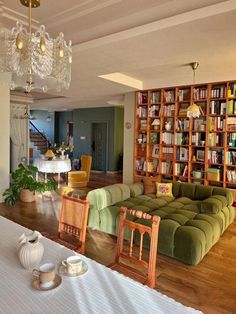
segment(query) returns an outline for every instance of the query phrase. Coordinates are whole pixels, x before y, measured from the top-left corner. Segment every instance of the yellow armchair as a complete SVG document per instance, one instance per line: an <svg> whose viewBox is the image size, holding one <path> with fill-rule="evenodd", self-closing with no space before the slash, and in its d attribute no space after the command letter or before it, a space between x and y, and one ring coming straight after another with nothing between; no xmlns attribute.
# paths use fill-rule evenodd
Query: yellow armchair
<svg viewBox="0 0 236 314"><path fill-rule="evenodd" d="M72 171L68 172L68 187L74 188L81 187L86 187L90 177L91 166L92 162L92 157L88 155L82 155L81 158L81 170L79 171Z"/></svg>

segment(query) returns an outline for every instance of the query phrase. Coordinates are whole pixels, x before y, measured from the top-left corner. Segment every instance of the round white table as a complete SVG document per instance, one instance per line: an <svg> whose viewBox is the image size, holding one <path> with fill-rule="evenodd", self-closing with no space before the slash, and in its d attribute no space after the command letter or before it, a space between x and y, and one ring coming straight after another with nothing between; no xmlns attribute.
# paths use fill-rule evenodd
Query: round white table
<svg viewBox="0 0 236 314"><path fill-rule="evenodd" d="M39 171L45 173L45 182L47 182L47 173L58 173L58 189L60 186L60 173L66 173L71 170L71 160L69 159L59 159L51 160L39 159L35 159L34 164L38 169Z"/></svg>

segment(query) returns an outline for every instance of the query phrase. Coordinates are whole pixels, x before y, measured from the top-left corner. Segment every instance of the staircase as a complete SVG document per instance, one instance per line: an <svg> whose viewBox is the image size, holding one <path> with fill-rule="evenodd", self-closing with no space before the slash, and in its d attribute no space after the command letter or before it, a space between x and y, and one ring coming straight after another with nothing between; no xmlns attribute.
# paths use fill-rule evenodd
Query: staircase
<svg viewBox="0 0 236 314"><path fill-rule="evenodd" d="M47 150L50 145L50 143L46 136L41 132L40 132L34 124L30 121L30 139L31 145L33 144L35 150L37 150L39 154L45 154Z"/></svg>

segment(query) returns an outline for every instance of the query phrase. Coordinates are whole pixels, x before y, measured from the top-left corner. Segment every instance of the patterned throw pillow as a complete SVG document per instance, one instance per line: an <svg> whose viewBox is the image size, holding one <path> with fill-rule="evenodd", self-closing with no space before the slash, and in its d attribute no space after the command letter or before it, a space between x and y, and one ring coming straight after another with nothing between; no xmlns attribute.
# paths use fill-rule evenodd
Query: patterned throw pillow
<svg viewBox="0 0 236 314"><path fill-rule="evenodd" d="M172 183L157 183L156 181L157 194L156 192L157 197L168 196L173 197L172 190Z"/></svg>

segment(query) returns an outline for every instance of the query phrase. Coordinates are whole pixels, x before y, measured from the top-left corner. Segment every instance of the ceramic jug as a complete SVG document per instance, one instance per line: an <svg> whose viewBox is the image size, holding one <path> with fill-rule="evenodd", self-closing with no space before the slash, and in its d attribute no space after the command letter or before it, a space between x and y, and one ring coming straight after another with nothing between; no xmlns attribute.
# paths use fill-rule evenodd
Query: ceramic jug
<svg viewBox="0 0 236 314"><path fill-rule="evenodd" d="M20 236L19 241L18 255L22 266L27 269L31 270L38 266L43 257L44 249L43 244L39 241L42 236L39 232L35 231L28 235L24 233Z"/></svg>
<svg viewBox="0 0 236 314"><path fill-rule="evenodd" d="M169 121L165 123L165 128L167 131L171 130L171 128L172 126L170 121Z"/></svg>

